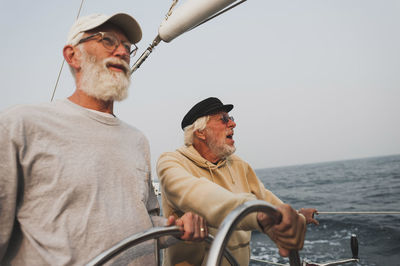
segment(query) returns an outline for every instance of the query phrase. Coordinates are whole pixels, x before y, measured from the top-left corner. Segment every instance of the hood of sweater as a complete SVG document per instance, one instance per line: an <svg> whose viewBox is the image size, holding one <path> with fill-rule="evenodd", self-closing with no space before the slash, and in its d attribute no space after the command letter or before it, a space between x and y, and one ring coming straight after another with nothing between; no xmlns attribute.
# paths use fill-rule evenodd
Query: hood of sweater
<svg viewBox="0 0 400 266"><path fill-rule="evenodd" d="M195 148L194 149L193 145L190 146L184 146L176 150L180 153L186 157L198 166L203 168L212 169L212 170L217 169L225 165L230 158L220 160L217 164L215 164L202 157Z"/></svg>
<svg viewBox="0 0 400 266"><path fill-rule="evenodd" d="M214 182L214 178L213 171L217 170L220 168L227 167L232 184L233 183L235 183L231 170L229 166L231 160L231 156L227 157L226 159L222 159L216 164L213 163L202 157L199 153L192 145L189 146L184 146L178 149L177 150L177 151L190 160L196 165L199 167L206 169L210 172L211 178Z"/></svg>

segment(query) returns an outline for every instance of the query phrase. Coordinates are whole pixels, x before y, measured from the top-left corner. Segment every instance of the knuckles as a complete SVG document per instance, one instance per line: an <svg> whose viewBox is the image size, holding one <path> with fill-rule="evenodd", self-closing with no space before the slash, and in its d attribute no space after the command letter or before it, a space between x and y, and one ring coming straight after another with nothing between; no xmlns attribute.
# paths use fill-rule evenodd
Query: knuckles
<svg viewBox="0 0 400 266"><path fill-rule="evenodd" d="M188 219L192 220L193 218L193 213L192 212L188 212L184 214L185 218Z"/></svg>

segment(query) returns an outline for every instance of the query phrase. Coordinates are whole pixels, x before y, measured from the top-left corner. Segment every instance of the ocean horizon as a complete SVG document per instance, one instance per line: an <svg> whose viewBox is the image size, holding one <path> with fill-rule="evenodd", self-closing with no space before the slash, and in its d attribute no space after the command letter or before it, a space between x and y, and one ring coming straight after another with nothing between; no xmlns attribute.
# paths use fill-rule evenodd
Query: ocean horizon
<svg viewBox="0 0 400 266"><path fill-rule="evenodd" d="M285 164L272 166L262 167L255 168L255 171L261 171L265 169L282 168L290 167L303 166L317 165L321 164L332 163L342 162L349 161L355 161L369 159L374 159L387 157L400 156L400 153L396 153L394 154L375 155L371 156L353 157L338 159L334 159L322 161L318 161L308 162L299 163Z"/></svg>
<svg viewBox="0 0 400 266"><path fill-rule="evenodd" d="M296 210L305 207L312 207L321 212L371 212L400 211L400 154L383 156L287 166L282 166L255 170L258 176L265 186L285 202L292 205ZM301 258L310 261L320 263L352 257L350 246L350 238L353 233L358 236L360 265L374 266L399 265L400 257L400 215L386 214L320 214L315 217L320 221L320 226L308 225L304 248L299 253ZM288 259L280 257L274 243L266 236L257 232L253 232L251 244L252 257L262 260L278 263L288 263ZM268 265L252 261L250 265Z"/></svg>

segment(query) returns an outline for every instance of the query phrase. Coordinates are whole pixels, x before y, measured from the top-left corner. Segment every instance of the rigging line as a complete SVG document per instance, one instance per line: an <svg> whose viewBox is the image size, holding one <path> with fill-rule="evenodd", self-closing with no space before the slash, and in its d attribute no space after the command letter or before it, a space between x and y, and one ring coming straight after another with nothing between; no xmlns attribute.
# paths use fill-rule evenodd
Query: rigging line
<svg viewBox="0 0 400 266"><path fill-rule="evenodd" d="M336 211L328 212L321 212L319 210L317 214L400 214L400 212L396 211L384 211L378 212L368 211L350 212L351 211L345 212L334 212Z"/></svg>
<svg viewBox="0 0 400 266"><path fill-rule="evenodd" d="M65 59L63 59L58 75L55 86L53 90L53 92L51 98L51 102L53 101L57 86L58 86L58 84L63 68L65 61ZM82 0L76 17L76 21L79 18L80 14L83 4L84 0Z"/></svg>

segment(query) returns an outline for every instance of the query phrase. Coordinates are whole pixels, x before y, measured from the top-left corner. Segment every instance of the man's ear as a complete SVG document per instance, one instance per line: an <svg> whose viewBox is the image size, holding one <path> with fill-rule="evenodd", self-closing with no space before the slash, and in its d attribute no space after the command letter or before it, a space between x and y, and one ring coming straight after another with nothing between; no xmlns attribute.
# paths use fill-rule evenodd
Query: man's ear
<svg viewBox="0 0 400 266"><path fill-rule="evenodd" d="M69 65L76 70L79 70L80 68L80 61L77 55L77 51L75 47L71 45L66 45L63 49L63 54L64 58Z"/></svg>
<svg viewBox="0 0 400 266"><path fill-rule="evenodd" d="M196 130L194 133L197 138L203 140L203 142L206 138L205 133L204 131L206 130Z"/></svg>

